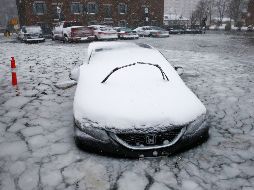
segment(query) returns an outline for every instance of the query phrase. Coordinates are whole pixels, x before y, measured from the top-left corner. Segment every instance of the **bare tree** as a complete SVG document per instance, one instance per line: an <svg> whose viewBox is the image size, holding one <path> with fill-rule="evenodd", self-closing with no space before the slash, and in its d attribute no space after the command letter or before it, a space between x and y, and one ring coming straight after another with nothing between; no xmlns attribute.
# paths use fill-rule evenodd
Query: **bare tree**
<svg viewBox="0 0 254 190"><path fill-rule="evenodd" d="M217 0L216 5L217 10L219 15L219 24L221 25L225 14L228 7L228 0Z"/></svg>
<svg viewBox="0 0 254 190"><path fill-rule="evenodd" d="M210 24L211 24L212 18L214 11L215 4L215 0L209 0L207 1L208 11L208 15Z"/></svg>
<svg viewBox="0 0 254 190"><path fill-rule="evenodd" d="M195 25L199 24L198 21L198 16L199 18L198 14L199 14L197 10L193 11L195 12L192 12L190 19L190 22L191 26L195 26Z"/></svg>
<svg viewBox="0 0 254 190"><path fill-rule="evenodd" d="M191 23L192 25L196 25L197 24L202 25L202 23L203 23L206 18L207 20L209 10L208 3L209 0L200 0L196 7L195 11L192 13L191 18Z"/></svg>
<svg viewBox="0 0 254 190"><path fill-rule="evenodd" d="M246 2L246 0L232 0L229 2L228 11L229 18L234 20L236 25L237 25L241 22L242 12L242 8Z"/></svg>

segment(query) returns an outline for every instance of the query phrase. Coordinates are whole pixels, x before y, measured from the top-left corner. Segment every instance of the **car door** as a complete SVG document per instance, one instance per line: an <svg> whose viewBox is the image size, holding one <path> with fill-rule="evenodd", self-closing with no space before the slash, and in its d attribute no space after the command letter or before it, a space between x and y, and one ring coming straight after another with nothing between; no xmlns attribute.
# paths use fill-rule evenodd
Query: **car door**
<svg viewBox="0 0 254 190"><path fill-rule="evenodd" d="M139 35L144 36L145 34L146 27L141 27L138 31Z"/></svg>
<svg viewBox="0 0 254 190"><path fill-rule="evenodd" d="M26 28L23 26L20 31L19 34L18 38L21 40L24 40L24 36L26 32Z"/></svg>
<svg viewBox="0 0 254 190"><path fill-rule="evenodd" d="M55 36L59 39L63 38L62 37L62 33L63 23L59 23L55 28Z"/></svg>
<svg viewBox="0 0 254 190"><path fill-rule="evenodd" d="M150 27L146 27L145 32L145 36L149 36L151 34L152 30L152 28Z"/></svg>

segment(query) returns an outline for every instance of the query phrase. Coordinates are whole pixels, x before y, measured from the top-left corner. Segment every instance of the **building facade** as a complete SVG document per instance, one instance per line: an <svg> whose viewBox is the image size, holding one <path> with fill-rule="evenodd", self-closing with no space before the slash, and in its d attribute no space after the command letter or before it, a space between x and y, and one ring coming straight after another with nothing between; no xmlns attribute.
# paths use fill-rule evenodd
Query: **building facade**
<svg viewBox="0 0 254 190"><path fill-rule="evenodd" d="M21 26L26 25L40 25L44 28L52 28L57 22L65 20L68 21L78 21L85 25L98 24L108 24L114 26L124 26L135 27L145 25L157 25L159 26L163 24L164 0L16 0L18 10L19 18Z"/></svg>
<svg viewBox="0 0 254 190"><path fill-rule="evenodd" d="M251 25L254 26L254 0L250 0L248 5L248 9L246 19L246 24L247 26Z"/></svg>

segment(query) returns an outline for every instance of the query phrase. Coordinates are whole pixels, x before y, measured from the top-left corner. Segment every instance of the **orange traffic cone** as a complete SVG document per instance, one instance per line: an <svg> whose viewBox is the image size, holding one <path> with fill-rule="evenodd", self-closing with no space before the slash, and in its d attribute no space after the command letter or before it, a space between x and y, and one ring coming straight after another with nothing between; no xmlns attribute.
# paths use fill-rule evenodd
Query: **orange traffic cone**
<svg viewBox="0 0 254 190"><path fill-rule="evenodd" d="M12 85L15 86L17 85L17 79L16 70L16 66L14 57L11 57L11 62L12 76Z"/></svg>
<svg viewBox="0 0 254 190"><path fill-rule="evenodd" d="M16 67L15 61L14 57L11 57L11 62L12 76L12 84L16 89L16 96L19 96L20 94L19 89L17 84L17 80Z"/></svg>

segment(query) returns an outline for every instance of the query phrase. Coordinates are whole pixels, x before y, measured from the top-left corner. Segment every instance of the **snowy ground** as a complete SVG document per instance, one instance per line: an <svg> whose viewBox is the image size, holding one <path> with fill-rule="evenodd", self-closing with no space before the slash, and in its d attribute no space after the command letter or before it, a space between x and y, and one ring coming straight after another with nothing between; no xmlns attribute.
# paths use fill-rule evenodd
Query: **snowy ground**
<svg viewBox="0 0 254 190"><path fill-rule="evenodd" d="M42 44L34 44L30 45L18 43L14 40L7 40L0 35L0 190L65 189L123 189L139 190L190 189L253 189L254 185L254 66L254 37L208 34L206 35L178 35L165 39L142 38L138 42L146 42L160 49L172 64L184 66L185 72L182 78L187 84L199 97L206 106L210 113L209 122L211 127L209 140L200 146L174 156L154 159L134 160L109 158L77 150L73 140L72 115L72 104L75 87L64 90L56 88L55 84L68 78L70 68L86 59L87 44L64 44L57 42L48 41ZM15 96L16 92L11 86L10 56L15 56L18 68L17 68L20 96Z"/></svg>

